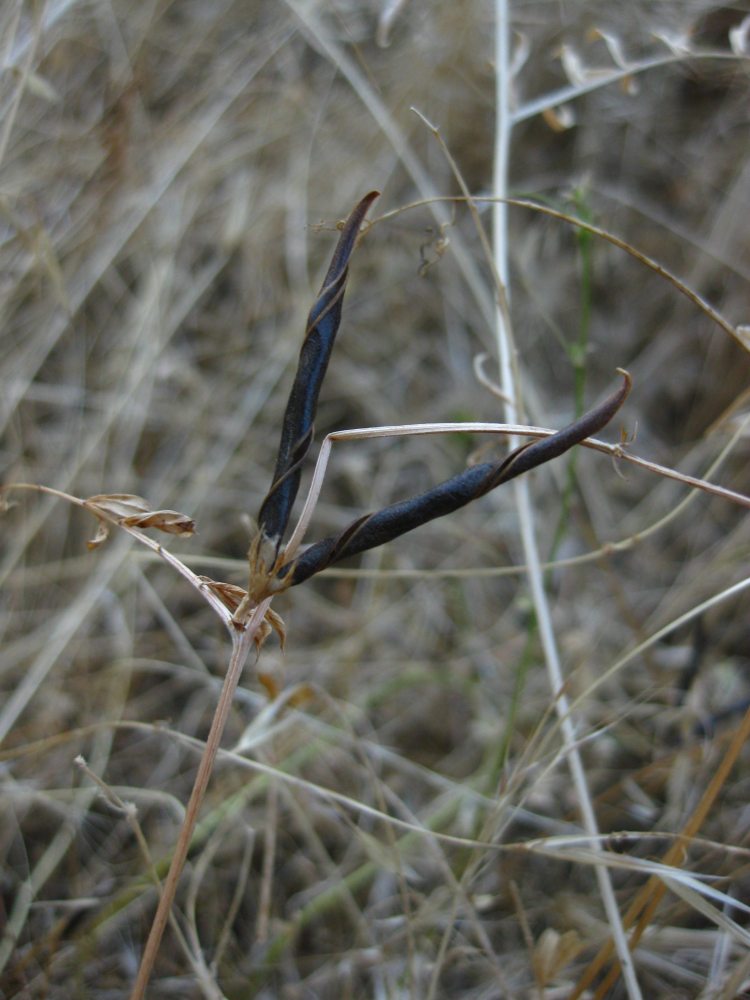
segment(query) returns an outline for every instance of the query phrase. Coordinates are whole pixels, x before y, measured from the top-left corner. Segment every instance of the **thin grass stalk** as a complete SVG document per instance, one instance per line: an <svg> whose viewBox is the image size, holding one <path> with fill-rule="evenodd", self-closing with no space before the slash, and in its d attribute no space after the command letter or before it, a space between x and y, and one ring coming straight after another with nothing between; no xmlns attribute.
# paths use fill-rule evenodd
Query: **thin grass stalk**
<svg viewBox="0 0 750 1000"><path fill-rule="evenodd" d="M433 201L452 203L466 203L470 210L478 204L503 202L505 205L528 209L569 224L586 231L606 241L625 252L665 280L733 338L743 351L750 352L746 334L723 316L721 312L667 267L615 234L580 218L561 211L543 203L523 198L472 195L464 189L460 196L451 195L413 201L407 205L383 214L373 224L383 222L407 210L431 205ZM433 125L428 126L437 132Z"/></svg>
<svg viewBox="0 0 750 1000"><path fill-rule="evenodd" d="M670 847L661 863L665 865L679 865L685 858L686 847L705 821L739 756L750 737L750 708L736 729L729 746L702 797L675 843ZM631 946L635 947L647 928L660 901L668 888L658 876L652 875L633 900L625 916L625 926L629 928L638 921L631 937ZM575 1000L581 996L612 956L612 942L606 942L577 984L570 1000ZM595 1000L604 1000L616 980L619 969L615 961L595 992Z"/></svg>
<svg viewBox="0 0 750 1000"><path fill-rule="evenodd" d="M547 598L536 538L534 515L527 481L522 478L514 483L514 496L517 507L530 589L556 711L561 722L561 732L585 830L592 836L592 849L597 850L598 827L578 746L575 723L570 715L568 701L563 691L564 680ZM496 0L496 110L493 197L506 199L509 147L512 127L510 83L510 15L507 0ZM499 375L501 388L506 397L504 408L507 422L515 422L521 386L513 377L513 349L508 320L508 310L503 308L503 299L508 302L508 262L507 209L503 200L493 203L493 247L496 272L504 279L495 315L495 325L500 365ZM599 865L596 875L604 907L610 924L628 995L633 1000L639 1000L641 994L621 920L609 873Z"/></svg>
<svg viewBox="0 0 750 1000"><path fill-rule="evenodd" d="M574 343L565 343L565 347L572 364L574 375L574 413L575 419L584 412L587 371L586 361L588 353L592 305L592 241L590 232L582 228L575 231L578 252L580 275L579 303L580 313L578 335ZM549 553L549 561L554 561L568 529L573 498L577 480L578 449L573 449L567 461L564 484L561 495L559 516ZM580 214L587 214L587 207L581 191L575 194L576 211Z"/></svg>
<svg viewBox="0 0 750 1000"><path fill-rule="evenodd" d="M333 37L311 7L296 0L284 0L300 21L312 46L331 62L349 83L352 89L390 144L431 211L438 227L450 222L449 213L441 211L440 201L433 180L411 147L397 120L355 61ZM480 309L487 320L491 319L491 306L478 268L459 236L455 234L452 239L453 253L459 267Z"/></svg>
<svg viewBox="0 0 750 1000"><path fill-rule="evenodd" d="M234 633L231 657L219 700L196 776L183 823L149 934L130 1000L142 1000L154 967L161 941L168 921L200 811L232 705L234 695L256 633L261 625L271 602L270 597L257 605L244 630L238 630Z"/></svg>
<svg viewBox="0 0 750 1000"><path fill-rule="evenodd" d="M569 705L572 713L584 698L589 698L592 693L623 669L627 664L641 656L668 636L693 621L703 616L706 612L750 588L750 577L746 577L697 605L659 629L634 647L588 685L586 692Z"/></svg>

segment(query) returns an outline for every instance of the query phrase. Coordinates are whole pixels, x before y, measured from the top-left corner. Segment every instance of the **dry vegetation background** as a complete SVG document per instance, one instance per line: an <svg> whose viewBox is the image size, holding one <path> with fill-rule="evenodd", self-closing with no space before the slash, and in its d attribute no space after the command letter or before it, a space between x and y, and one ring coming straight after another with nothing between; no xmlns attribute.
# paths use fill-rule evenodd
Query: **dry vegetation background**
<svg viewBox="0 0 750 1000"><path fill-rule="evenodd" d="M473 194L491 190L494 152L494 13L490 2L341 0L5 1L0 9L0 474L3 482L45 483L81 496L128 491L196 517L197 537L167 543L201 572L243 584L249 523L267 488L305 318L335 240L335 225L370 188L383 191L370 216L405 208L370 229L353 259L342 330L321 398L317 439L331 429L403 422L502 419L501 402L476 381L474 357L487 351L486 373L496 378L491 276L467 208L457 205L442 233L432 208L411 201L459 191L441 147L410 106L438 125ZM290 634L285 652L269 639L259 664L297 697L270 702L251 669L243 679L178 899L179 930L167 930L148 997L568 997L609 933L593 869L581 839L566 854L548 838L582 831L526 585L513 491L508 488L277 600ZM18 492L2 520L0 644L0 994L5 997L127 997L155 904L152 871L168 863L228 657L227 635L200 596L124 536L88 553L89 516L51 497ZM637 834L606 843L621 913L647 881L637 859L660 860L685 828L740 730L750 698L747 590L725 596L701 614L687 614L746 578L750 540L747 512L724 501L688 490L592 453L580 453L567 516L560 523L566 458L530 477L541 557L559 559L599 554L548 572L547 591L599 829ZM748 62L730 48L750 4L539 2L513 5L514 44L527 55L514 80L517 105L541 103L511 134L510 189L594 220L665 264L736 324L747 323L750 287ZM617 249L527 210L510 209L512 315L528 422L559 428L574 416L576 343L587 406L612 388L616 365L631 371L636 388L605 438L638 432L633 451L699 477L727 449L713 480L748 493L747 352L672 286ZM750 976L747 914L673 882L653 914L634 958L644 997L739 997ZM342 528L353 516L459 472L480 440L459 436L347 445L335 452L311 538ZM678 864L739 901L748 900L748 753L744 750ZM597 29L618 41L635 72L603 84L617 66ZM487 842L474 849L382 822L382 812L434 833ZM598 687L593 684L641 643L645 647ZM565 109L544 97L572 85Z"/></svg>

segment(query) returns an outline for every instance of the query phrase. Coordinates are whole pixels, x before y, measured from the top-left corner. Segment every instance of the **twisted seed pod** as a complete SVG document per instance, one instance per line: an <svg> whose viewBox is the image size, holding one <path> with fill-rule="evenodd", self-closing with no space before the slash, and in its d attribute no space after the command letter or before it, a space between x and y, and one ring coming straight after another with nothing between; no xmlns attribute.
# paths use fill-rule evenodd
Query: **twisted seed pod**
<svg viewBox="0 0 750 1000"><path fill-rule="evenodd" d="M344 225L321 289L308 317L305 337L301 348L297 370L283 420L280 444L272 484L262 503L258 517L259 533L278 552L300 484L302 462L312 442L314 421L319 393L340 323L349 262L363 221L369 207L379 193L373 191L364 197L352 211Z"/></svg>
<svg viewBox="0 0 750 1000"><path fill-rule="evenodd" d="M622 369L617 369L623 378L623 385L600 404L554 435L520 447L499 463L484 463L473 466L430 490L410 499L392 504L375 513L365 515L352 523L339 535L326 538L312 545L297 558L283 566L277 575L280 580L292 576L288 586L294 586L340 560L383 544L423 524L452 512L522 474L564 453L605 426L622 406L632 387L632 377Z"/></svg>

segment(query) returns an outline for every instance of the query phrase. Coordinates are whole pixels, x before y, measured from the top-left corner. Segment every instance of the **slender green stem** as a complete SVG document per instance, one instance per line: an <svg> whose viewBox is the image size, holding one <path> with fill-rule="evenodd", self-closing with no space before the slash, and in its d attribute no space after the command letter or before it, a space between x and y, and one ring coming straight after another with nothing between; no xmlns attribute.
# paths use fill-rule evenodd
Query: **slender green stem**
<svg viewBox="0 0 750 1000"><path fill-rule="evenodd" d="M587 375L587 360L590 336L592 295L592 236L588 230L581 228L576 233L580 268L578 336L566 349L573 368L574 378L574 414L576 419L584 412ZM565 475L565 481L560 502L560 510L548 561L554 561L568 529L573 498L577 482L578 450L574 449L568 458ZM577 216L588 223L592 220L584 192L578 188L573 197ZM546 580L549 584L549 573Z"/></svg>

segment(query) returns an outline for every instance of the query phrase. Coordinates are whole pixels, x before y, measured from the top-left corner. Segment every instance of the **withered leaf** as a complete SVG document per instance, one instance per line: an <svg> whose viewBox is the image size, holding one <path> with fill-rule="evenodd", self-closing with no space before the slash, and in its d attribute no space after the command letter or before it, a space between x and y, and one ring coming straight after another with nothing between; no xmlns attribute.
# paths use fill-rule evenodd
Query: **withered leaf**
<svg viewBox="0 0 750 1000"><path fill-rule="evenodd" d="M279 615L269 608L266 613L255 634L253 640L257 650L259 651L269 637L275 631L279 637L280 645L281 649L284 649L286 641L286 630L284 621Z"/></svg>
<svg viewBox="0 0 750 1000"><path fill-rule="evenodd" d="M109 536L109 525L104 521L99 520L96 532L94 536L86 542L87 548L90 550L94 550L101 546L106 541Z"/></svg>
<svg viewBox="0 0 750 1000"><path fill-rule="evenodd" d="M285 623L282 617L270 608L266 612L264 622L268 624L278 635L281 649L285 649L286 639L286 628Z"/></svg>
<svg viewBox="0 0 750 1000"><path fill-rule="evenodd" d="M195 533L195 521L183 513L171 510L152 510L148 501L138 495L113 493L90 496L85 503L116 519L123 527L154 528L170 534L188 537Z"/></svg>
<svg viewBox="0 0 750 1000"><path fill-rule="evenodd" d="M171 510L158 510L128 516L121 518L121 524L126 527L147 528L154 528L170 534L186 537L192 536L195 532L195 521L183 513Z"/></svg>
<svg viewBox="0 0 750 1000"><path fill-rule="evenodd" d="M232 584L214 580L206 576L198 577L204 585L219 597L222 602L230 611L235 612L247 595L247 591L242 587ZM255 646L259 649L272 632L276 632L279 638L281 649L284 649L286 641L286 628L282 617L269 607L254 637Z"/></svg>
<svg viewBox="0 0 750 1000"><path fill-rule="evenodd" d="M247 596L247 591L242 587L232 584L214 580L206 576L200 576L199 578L206 587L218 596L224 605L232 612L236 611L242 601Z"/></svg>
<svg viewBox="0 0 750 1000"><path fill-rule="evenodd" d="M281 692L281 688L277 680L272 674L261 671L259 671L257 675L259 681L271 702L275 701Z"/></svg>
<svg viewBox="0 0 750 1000"><path fill-rule="evenodd" d="M86 504L96 507L116 518L127 517L137 513L145 513L150 511L150 505L147 500L136 495L123 493L113 493L92 496L86 499Z"/></svg>

